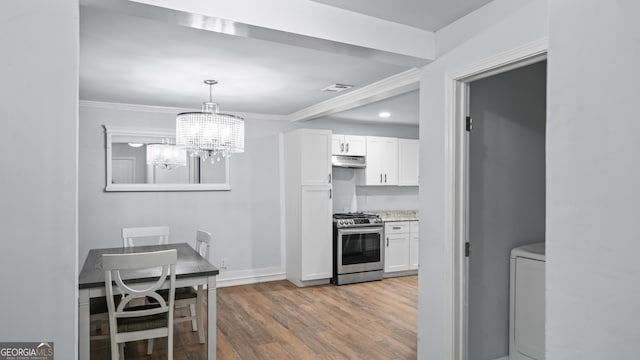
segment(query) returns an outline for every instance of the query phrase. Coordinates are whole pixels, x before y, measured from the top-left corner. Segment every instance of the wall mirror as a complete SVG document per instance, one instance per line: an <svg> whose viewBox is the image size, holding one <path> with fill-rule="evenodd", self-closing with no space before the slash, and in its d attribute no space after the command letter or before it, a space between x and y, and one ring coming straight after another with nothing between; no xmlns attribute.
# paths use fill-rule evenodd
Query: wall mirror
<svg viewBox="0 0 640 360"><path fill-rule="evenodd" d="M229 158L213 156L204 160L198 156L193 156L183 149L172 147L167 148L170 154L166 152L162 154L162 160L153 164L154 157L162 144L175 144L175 131L164 129L139 129L104 126L106 138L106 191L197 191L230 190L229 175Z"/></svg>

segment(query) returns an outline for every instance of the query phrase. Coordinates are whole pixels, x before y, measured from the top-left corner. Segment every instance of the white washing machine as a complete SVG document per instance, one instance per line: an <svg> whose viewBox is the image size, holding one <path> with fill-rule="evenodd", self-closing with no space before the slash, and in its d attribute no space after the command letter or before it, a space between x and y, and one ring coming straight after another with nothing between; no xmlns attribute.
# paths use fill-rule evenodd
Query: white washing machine
<svg viewBox="0 0 640 360"><path fill-rule="evenodd" d="M510 307L509 346L509 360L545 360L545 243L536 243L515 248L511 251L510 264Z"/></svg>

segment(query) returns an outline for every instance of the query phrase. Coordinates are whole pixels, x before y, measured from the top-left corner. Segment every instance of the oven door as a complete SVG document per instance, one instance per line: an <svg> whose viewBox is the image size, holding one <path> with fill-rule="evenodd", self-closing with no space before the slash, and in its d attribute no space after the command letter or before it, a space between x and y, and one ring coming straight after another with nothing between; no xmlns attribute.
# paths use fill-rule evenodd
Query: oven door
<svg viewBox="0 0 640 360"><path fill-rule="evenodd" d="M361 228L356 228L338 229L337 248L337 268L338 274L344 274L383 269L384 259L383 232L383 227L363 227Z"/></svg>

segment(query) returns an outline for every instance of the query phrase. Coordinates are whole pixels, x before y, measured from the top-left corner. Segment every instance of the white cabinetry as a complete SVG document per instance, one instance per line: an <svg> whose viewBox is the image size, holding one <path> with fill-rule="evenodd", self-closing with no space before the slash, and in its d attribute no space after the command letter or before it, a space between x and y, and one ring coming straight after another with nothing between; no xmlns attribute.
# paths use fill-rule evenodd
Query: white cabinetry
<svg viewBox="0 0 640 360"><path fill-rule="evenodd" d="M328 282L332 275L332 226L331 145L332 135L330 130L299 129L284 134L284 179L286 248L287 258L287 279L299 286L313 285Z"/></svg>
<svg viewBox="0 0 640 360"><path fill-rule="evenodd" d="M419 225L418 221L411 221L411 232L410 230L411 239L409 253L410 251L410 258L409 269L411 270L418 269L419 261Z"/></svg>
<svg viewBox="0 0 640 360"><path fill-rule="evenodd" d="M418 221L400 221L396 222L385 222L385 273L390 273L403 271L414 270L418 268Z"/></svg>
<svg viewBox="0 0 640 360"><path fill-rule="evenodd" d="M403 186L418 186L419 178L419 141L415 139L398 139L398 185Z"/></svg>
<svg viewBox="0 0 640 360"><path fill-rule="evenodd" d="M360 180L359 183L365 185L398 185L398 138L376 137L366 136L366 161L367 165L364 172L364 181Z"/></svg>
<svg viewBox="0 0 640 360"><path fill-rule="evenodd" d="M332 138L332 155L365 156L366 152L366 136L340 135L334 134Z"/></svg>
<svg viewBox="0 0 640 360"><path fill-rule="evenodd" d="M410 222L387 222L385 225L385 242L386 246L385 251L385 272L392 272L409 270L409 263L410 259L409 255L410 243Z"/></svg>
<svg viewBox="0 0 640 360"><path fill-rule="evenodd" d="M300 240L302 241L301 262L302 269L300 279L303 281L332 278L332 202L330 198L330 194L325 186L302 186L301 217L301 235Z"/></svg>
<svg viewBox="0 0 640 360"><path fill-rule="evenodd" d="M332 166L330 153L331 149L331 134L330 130L304 130L299 134L300 142L297 150L294 149L290 150L300 152L300 158L297 165L300 165L301 177L301 185L325 185L330 184L331 180L330 178L332 170Z"/></svg>

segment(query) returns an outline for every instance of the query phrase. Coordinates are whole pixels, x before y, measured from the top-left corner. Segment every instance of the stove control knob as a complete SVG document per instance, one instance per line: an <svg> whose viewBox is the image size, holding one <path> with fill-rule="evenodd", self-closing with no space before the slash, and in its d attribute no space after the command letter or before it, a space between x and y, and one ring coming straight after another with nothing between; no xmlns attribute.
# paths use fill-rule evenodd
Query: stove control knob
<svg viewBox="0 0 640 360"><path fill-rule="evenodd" d="M338 220L337 223L340 227L341 226L343 225L343 220Z"/></svg>
<svg viewBox="0 0 640 360"><path fill-rule="evenodd" d="M355 223L353 219L350 219L349 221L349 225L354 225Z"/></svg>

